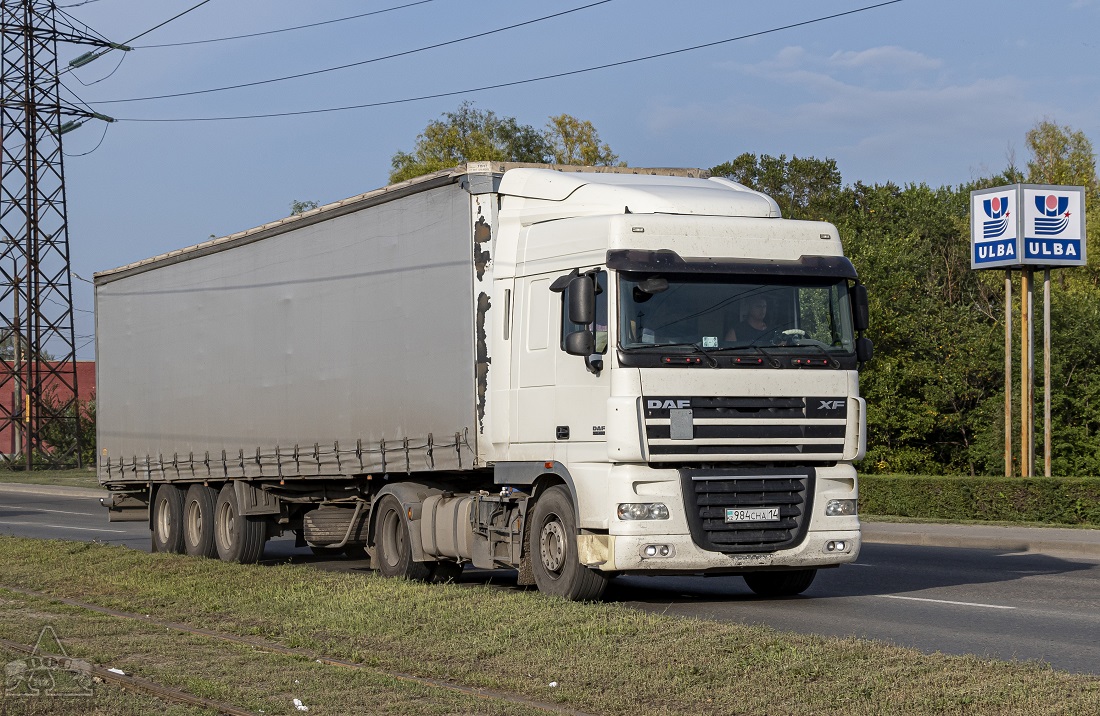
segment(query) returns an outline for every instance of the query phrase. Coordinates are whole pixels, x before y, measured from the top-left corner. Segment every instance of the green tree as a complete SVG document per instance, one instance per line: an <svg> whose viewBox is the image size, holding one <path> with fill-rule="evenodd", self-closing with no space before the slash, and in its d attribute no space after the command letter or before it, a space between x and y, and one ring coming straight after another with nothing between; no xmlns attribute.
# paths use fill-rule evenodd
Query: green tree
<svg viewBox="0 0 1100 716"><path fill-rule="evenodd" d="M1033 156L1027 164L1028 173L1027 180L1031 183L1084 186L1094 197L1098 189L1095 155L1092 144L1085 134L1049 120L1044 120L1037 123L1026 135L1026 143Z"/></svg>
<svg viewBox="0 0 1100 716"><path fill-rule="evenodd" d="M300 215L308 211L315 209L319 207L319 202L312 200L305 200L303 201L295 199L290 203L291 215Z"/></svg>
<svg viewBox="0 0 1100 716"><path fill-rule="evenodd" d="M592 124L566 115L551 118L548 129L541 131L512 117L502 117L491 111L476 109L471 102L464 102L456 111L444 113L441 118L430 122L418 136L412 152L398 151L391 159L390 182L397 182L472 161L499 161L541 163L576 163L609 164L619 160L607 144L601 144L598 133Z"/></svg>
<svg viewBox="0 0 1100 716"><path fill-rule="evenodd" d="M550 117L544 137L550 145L553 163L565 165L600 166L625 166L606 143L601 143L598 132L589 120L580 120L567 114Z"/></svg>
<svg viewBox="0 0 1100 716"><path fill-rule="evenodd" d="M734 159L711 168L711 175L726 177L769 195L776 200L784 217L799 219L820 219L831 213L831 204L839 195L841 187L841 175L835 161L831 159L802 158L793 156L788 160L786 155L774 156L743 153Z"/></svg>

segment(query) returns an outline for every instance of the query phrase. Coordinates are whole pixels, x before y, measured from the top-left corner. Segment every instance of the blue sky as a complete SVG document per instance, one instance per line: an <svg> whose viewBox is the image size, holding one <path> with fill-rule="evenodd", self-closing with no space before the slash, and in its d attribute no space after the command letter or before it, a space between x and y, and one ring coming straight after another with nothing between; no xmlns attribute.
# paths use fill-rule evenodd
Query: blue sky
<svg viewBox="0 0 1100 716"><path fill-rule="evenodd" d="M329 202L385 185L393 152L410 149L423 125L466 100L537 127L562 111L593 122L613 150L632 166L712 166L746 152L835 158L845 181L954 184L1002 170L1013 153L1021 166L1027 160L1023 136L1038 120L1053 119L1100 141L1100 0L906 0L886 7L673 56L544 82L361 110L255 120L165 123L120 121L109 126L97 150L104 125L92 121L64 138L73 269L81 276L281 218L293 199ZM122 54L115 52L65 76L65 84L96 110L119 119L211 117L314 109L443 93L588 67L749 34L873 4L849 0L680 0L616 0L513 30L485 35L489 30L590 4L594 0L545 0L535 2L432 0L406 9L299 31L183 47L134 49L108 78ZM278 29L406 4L412 0L213 0L133 44L173 43ZM119 43L194 5L199 0L60 0L70 14ZM469 35L478 39L341 71L251 88L145 102L108 103L104 101L195 90L265 79L373 58ZM76 307L91 309L92 288L76 283ZM78 313L77 334L92 333L91 314ZM84 48L62 47L64 63Z"/></svg>

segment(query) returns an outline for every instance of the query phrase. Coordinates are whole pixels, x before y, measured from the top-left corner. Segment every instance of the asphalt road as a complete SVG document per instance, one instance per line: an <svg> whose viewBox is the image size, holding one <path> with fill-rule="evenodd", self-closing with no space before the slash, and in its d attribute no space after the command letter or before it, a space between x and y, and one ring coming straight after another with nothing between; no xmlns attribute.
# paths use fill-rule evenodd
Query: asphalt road
<svg viewBox="0 0 1100 716"><path fill-rule="evenodd" d="M804 596L770 601L753 596L740 577L621 577L613 581L606 598L634 607L669 614L750 624L764 624L780 630L838 636L857 636L917 648L924 651L1042 661L1062 670L1100 674L1100 560L955 548L866 544L856 564L822 571ZM148 550L149 534L144 523L107 523L105 511L93 499L0 492L0 533L32 537L91 540ZM269 541L264 561L309 561L320 568L353 571L364 569L363 562L318 559L288 536ZM461 582L514 585L515 573L467 570Z"/></svg>

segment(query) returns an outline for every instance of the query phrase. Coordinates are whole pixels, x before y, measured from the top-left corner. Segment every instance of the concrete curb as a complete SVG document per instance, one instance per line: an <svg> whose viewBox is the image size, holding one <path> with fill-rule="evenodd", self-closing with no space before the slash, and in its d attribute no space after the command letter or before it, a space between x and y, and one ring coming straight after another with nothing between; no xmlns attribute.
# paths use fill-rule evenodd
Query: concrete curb
<svg viewBox="0 0 1100 716"><path fill-rule="evenodd" d="M86 498L103 498L109 495L108 490L64 486L8 483L0 483L0 493L6 492L13 493Z"/></svg>
<svg viewBox="0 0 1100 716"><path fill-rule="evenodd" d="M1003 552L1026 552L1056 556L1088 557L1100 559L1100 530L1033 527L1010 527L962 524L866 522L862 523L863 542L871 543L997 550Z"/></svg>

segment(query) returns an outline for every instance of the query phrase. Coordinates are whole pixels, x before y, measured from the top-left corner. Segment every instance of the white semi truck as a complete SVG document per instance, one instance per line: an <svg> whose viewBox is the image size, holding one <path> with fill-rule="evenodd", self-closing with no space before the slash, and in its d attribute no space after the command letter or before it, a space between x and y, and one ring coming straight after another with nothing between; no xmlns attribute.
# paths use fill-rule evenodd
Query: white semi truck
<svg viewBox="0 0 1100 716"><path fill-rule="evenodd" d="M96 274L99 480L112 492L105 502L112 520L149 520L154 549L245 562L258 560L269 537L293 531L300 545L367 558L384 575L427 580L451 580L464 567L517 569L519 582L572 600L599 598L609 577L620 574L740 574L759 595L791 595L808 587L818 569L854 561L860 548L855 462L865 453L866 411L858 390L858 367L870 358L866 294L830 223L784 220L772 198L698 170L554 167L478 162L420 177L229 236Z"/></svg>

